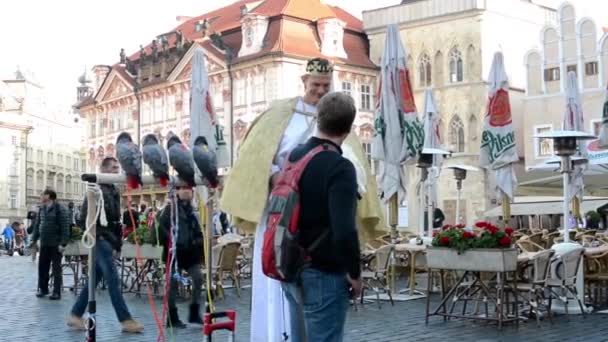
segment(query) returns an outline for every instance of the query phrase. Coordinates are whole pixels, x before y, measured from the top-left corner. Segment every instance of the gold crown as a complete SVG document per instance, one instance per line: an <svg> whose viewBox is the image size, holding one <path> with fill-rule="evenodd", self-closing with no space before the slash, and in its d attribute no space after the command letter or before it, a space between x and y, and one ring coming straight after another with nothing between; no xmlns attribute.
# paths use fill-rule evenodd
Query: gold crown
<svg viewBox="0 0 608 342"><path fill-rule="evenodd" d="M326 59L320 58L316 58L308 61L307 64L306 71L308 74L327 75L333 73L333 67L330 62Z"/></svg>

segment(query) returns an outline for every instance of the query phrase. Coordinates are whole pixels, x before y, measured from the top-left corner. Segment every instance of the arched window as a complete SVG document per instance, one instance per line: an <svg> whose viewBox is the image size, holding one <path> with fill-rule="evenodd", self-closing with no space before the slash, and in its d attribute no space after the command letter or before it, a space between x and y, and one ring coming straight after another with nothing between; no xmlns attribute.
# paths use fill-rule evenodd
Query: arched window
<svg viewBox="0 0 608 342"><path fill-rule="evenodd" d="M425 52L419 59L418 63L419 75L419 87L427 87L431 86L432 81L431 70L432 72L431 66L431 62L430 57Z"/></svg>
<svg viewBox="0 0 608 342"><path fill-rule="evenodd" d="M467 62L467 79L472 81L473 80L478 80L480 76L476 73L479 71L475 68L475 63L478 59L479 60L476 56L476 52L474 46L470 45L467 50L466 58Z"/></svg>
<svg viewBox="0 0 608 342"><path fill-rule="evenodd" d="M536 51L532 51L528 53L526 60L527 76L527 93L530 95L536 95L542 93L542 74L541 55Z"/></svg>
<svg viewBox="0 0 608 342"><path fill-rule="evenodd" d="M449 69L450 77L449 79L451 83L462 82L463 80L463 64L462 55L460 51L455 47L449 52Z"/></svg>
<svg viewBox="0 0 608 342"><path fill-rule="evenodd" d="M71 175L67 175L65 179L65 191L68 195L72 194L72 177Z"/></svg>
<svg viewBox="0 0 608 342"><path fill-rule="evenodd" d="M444 62L443 58L443 54L439 51L435 54L434 61L434 70L435 74L433 78L435 80L434 83L435 86L439 86L443 85L444 80L443 69Z"/></svg>
<svg viewBox="0 0 608 342"><path fill-rule="evenodd" d="M469 135L469 141L476 141L478 137L478 122L477 117L473 114L472 114L469 119L468 127Z"/></svg>
<svg viewBox="0 0 608 342"><path fill-rule="evenodd" d="M26 185L27 191L27 195L33 195L34 179L34 170L32 169L28 169L27 172L26 177L26 181L27 187Z"/></svg>
<svg viewBox="0 0 608 342"><path fill-rule="evenodd" d="M57 195L59 198L63 197L64 187L64 176L61 174L60 173L57 177L57 191L56 189Z"/></svg>
<svg viewBox="0 0 608 342"><path fill-rule="evenodd" d="M55 189L55 174L50 172L47 175L47 177L46 188Z"/></svg>
<svg viewBox="0 0 608 342"><path fill-rule="evenodd" d="M450 123L449 130L449 143L454 152L458 153L460 152L464 152L465 148L465 143L464 126L462 121L458 115L454 115Z"/></svg>
<svg viewBox="0 0 608 342"><path fill-rule="evenodd" d="M39 194L43 191L44 187L44 172L41 170L40 170L36 172L36 193Z"/></svg>

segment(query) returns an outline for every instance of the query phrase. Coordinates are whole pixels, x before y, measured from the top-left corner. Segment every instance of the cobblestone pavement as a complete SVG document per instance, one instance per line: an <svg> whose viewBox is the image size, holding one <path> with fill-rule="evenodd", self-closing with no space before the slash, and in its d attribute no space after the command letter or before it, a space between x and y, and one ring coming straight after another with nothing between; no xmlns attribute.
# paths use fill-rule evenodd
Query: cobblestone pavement
<svg viewBox="0 0 608 342"><path fill-rule="evenodd" d="M495 325L458 320L444 322L441 318L433 317L427 327L424 323L425 300L416 300L405 302L396 302L394 308L385 302L380 310L375 304L366 305L357 311L350 311L347 322L345 341L471 341L478 342L503 341L608 341L608 315L596 314L583 318L573 314L569 323L564 316L556 317L553 324L543 320L539 329L534 323L524 323L518 328L508 324L500 333ZM51 341L55 342L84 341L84 334L66 328L65 318L76 297L69 291L64 291L61 302L35 298L36 278L36 267L28 257L8 257L3 254L0 258L0 287L2 294L0 305L0 341ZM146 296L138 297L130 293L125 296L133 316L145 325L145 333L140 335L126 335L121 333L106 291L98 290L98 341L156 341L157 331ZM218 303L218 309L235 309L237 313L237 341L249 341L249 289L244 289L240 300L232 290L227 290L227 299ZM175 341L203 341L200 327L190 326L175 333ZM187 303L179 303L181 315L186 316ZM226 341L225 335L218 335L213 341ZM161 307L159 300L157 308Z"/></svg>

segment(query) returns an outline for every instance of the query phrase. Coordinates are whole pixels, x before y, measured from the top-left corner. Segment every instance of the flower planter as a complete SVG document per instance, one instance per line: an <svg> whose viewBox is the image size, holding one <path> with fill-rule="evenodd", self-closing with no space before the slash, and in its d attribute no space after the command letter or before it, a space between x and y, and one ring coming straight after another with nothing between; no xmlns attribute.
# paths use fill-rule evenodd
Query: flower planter
<svg viewBox="0 0 608 342"><path fill-rule="evenodd" d="M162 247L148 244L140 245L142 259L161 259L162 253ZM137 258L137 252L136 245L124 241L121 251L121 256L124 258Z"/></svg>
<svg viewBox="0 0 608 342"><path fill-rule="evenodd" d="M493 248L489 249L475 248L466 250L463 254L458 254L457 250L451 248L437 247L428 247L427 252L427 264L430 269L436 269L470 271L491 272L511 272L516 270L517 264L517 250L513 248Z"/></svg>
<svg viewBox="0 0 608 342"><path fill-rule="evenodd" d="M73 241L67 244L63 254L65 256L84 256L88 255L89 251L89 249L85 248L82 242L83 241Z"/></svg>

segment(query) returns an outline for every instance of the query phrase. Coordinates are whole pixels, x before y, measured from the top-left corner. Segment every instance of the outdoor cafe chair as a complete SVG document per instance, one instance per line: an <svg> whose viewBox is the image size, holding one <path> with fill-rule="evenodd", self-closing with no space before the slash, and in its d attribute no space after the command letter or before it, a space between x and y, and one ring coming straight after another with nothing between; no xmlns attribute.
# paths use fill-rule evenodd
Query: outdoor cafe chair
<svg viewBox="0 0 608 342"><path fill-rule="evenodd" d="M363 292L361 298L361 304L364 304L364 294L365 290L371 290L375 292L378 305L381 309L380 299L379 295L381 291L385 292L388 296L391 303L394 307L394 304L390 287L388 283L390 268L390 257L394 249L394 245L386 245L375 250L367 266L367 268L362 271L361 276L363 287Z"/></svg>
<svg viewBox="0 0 608 342"><path fill-rule="evenodd" d="M581 300L578 296L578 292L576 288L577 272L585 249L581 247L572 250L558 256L553 260L555 272L554 276L548 280L548 287L550 291L549 300L549 310L551 310L552 301L554 298L564 302L565 312L569 319L568 306L568 296L572 295L579 305L583 317L586 317L586 313Z"/></svg>

